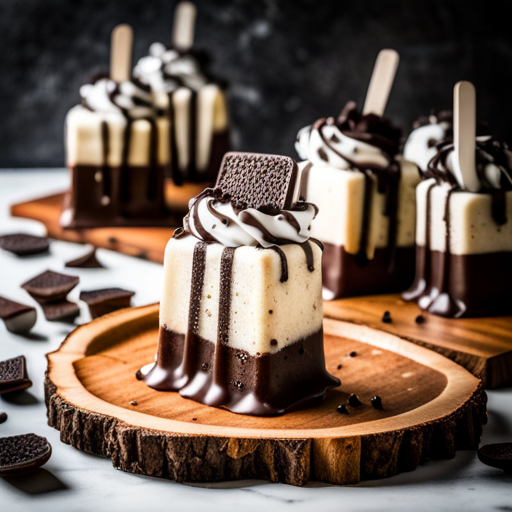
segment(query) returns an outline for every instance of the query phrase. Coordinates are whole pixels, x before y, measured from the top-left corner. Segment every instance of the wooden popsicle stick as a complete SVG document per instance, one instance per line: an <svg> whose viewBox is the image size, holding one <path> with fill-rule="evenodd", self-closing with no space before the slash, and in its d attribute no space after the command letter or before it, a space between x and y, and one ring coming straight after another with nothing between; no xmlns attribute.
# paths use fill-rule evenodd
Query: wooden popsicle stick
<svg viewBox="0 0 512 512"><path fill-rule="evenodd" d="M461 187L472 192L477 192L480 188L480 183L476 171L475 155L476 143L476 95L474 85L467 81L461 81L456 84L454 88L454 150L453 171Z"/></svg>
<svg viewBox="0 0 512 512"><path fill-rule="evenodd" d="M380 51L375 64L367 93L363 109L363 114L368 114L372 113L381 116L383 116L399 62L399 53L392 49L384 49Z"/></svg>
<svg viewBox="0 0 512 512"><path fill-rule="evenodd" d="M133 31L130 25L122 24L115 27L112 33L111 40L110 78L116 82L120 82L128 80L131 78L131 72L133 36Z"/></svg>
<svg viewBox="0 0 512 512"><path fill-rule="evenodd" d="M185 1L178 4L175 10L173 29L172 40L173 47L185 51L189 50L193 45L195 28L196 8L194 4Z"/></svg>

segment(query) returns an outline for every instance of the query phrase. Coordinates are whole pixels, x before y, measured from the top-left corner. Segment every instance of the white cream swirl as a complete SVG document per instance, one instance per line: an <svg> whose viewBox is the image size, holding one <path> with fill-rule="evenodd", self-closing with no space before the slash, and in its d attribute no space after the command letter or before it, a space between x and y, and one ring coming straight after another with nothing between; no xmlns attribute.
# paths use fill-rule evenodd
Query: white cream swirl
<svg viewBox="0 0 512 512"><path fill-rule="evenodd" d="M83 85L80 89L80 93L83 105L93 111L106 114L113 114L126 116L135 119L151 117L154 113L151 94L140 87L135 83L131 81L125 81L118 84L109 78L101 78L92 83Z"/></svg>
<svg viewBox="0 0 512 512"><path fill-rule="evenodd" d="M184 223L186 231L201 240L209 242L218 242L227 247L252 246L260 245L265 248L277 245L306 242L310 236L310 225L317 213L317 208L309 203L304 203L304 209L275 211L271 213L265 213L256 209L250 208L237 211L230 202L222 202L211 196L200 196L191 201L189 214L185 218Z"/></svg>
<svg viewBox="0 0 512 512"><path fill-rule="evenodd" d="M296 151L303 160L307 160L316 165L328 166L340 169L349 169L355 165L363 167L367 165L374 167L388 167L389 159L383 151L375 146L345 135L331 119L323 123L318 122L299 131L295 145Z"/></svg>
<svg viewBox="0 0 512 512"><path fill-rule="evenodd" d="M208 83L208 79L203 73L197 60L194 56L188 53L182 54L173 49L166 49L164 45L160 43L153 43L149 50L149 55L142 58L138 61L134 69L134 76L151 87L152 91L157 92L171 92L181 86L184 86L197 91Z"/></svg>

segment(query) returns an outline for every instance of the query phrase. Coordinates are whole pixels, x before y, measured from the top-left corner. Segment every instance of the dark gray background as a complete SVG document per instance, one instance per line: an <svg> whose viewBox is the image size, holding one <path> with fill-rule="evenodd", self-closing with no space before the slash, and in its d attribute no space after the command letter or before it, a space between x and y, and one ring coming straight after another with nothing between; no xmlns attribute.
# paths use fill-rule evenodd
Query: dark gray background
<svg viewBox="0 0 512 512"><path fill-rule="evenodd" d="M293 142L298 129L322 116L337 114L346 101L353 99L362 105L376 55L382 47L397 48L402 58L386 114L407 132L413 120L435 108L451 107L453 84L460 79L472 80L476 85L479 117L490 122L492 131L498 137L511 142L510 120L512 112L512 37L510 0L198 0L197 47L211 52L211 70L230 84L230 102L235 147L239 149L294 155ZM145 54L151 41L169 42L175 0L0 0L0 167L60 166L64 165L63 124L66 111L78 101L78 88L91 74L108 68L110 30L119 22L131 23L135 31L135 59Z"/></svg>

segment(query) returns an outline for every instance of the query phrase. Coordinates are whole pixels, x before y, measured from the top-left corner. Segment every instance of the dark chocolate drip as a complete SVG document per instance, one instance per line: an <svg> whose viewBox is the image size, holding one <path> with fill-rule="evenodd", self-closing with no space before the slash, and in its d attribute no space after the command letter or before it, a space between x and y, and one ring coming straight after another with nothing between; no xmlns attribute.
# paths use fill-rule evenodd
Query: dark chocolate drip
<svg viewBox="0 0 512 512"><path fill-rule="evenodd" d="M207 208L209 212L223 224L229 227L232 223L231 219L222 214L212 206L213 201L207 201Z"/></svg>
<svg viewBox="0 0 512 512"><path fill-rule="evenodd" d="M222 252L220 268L220 290L219 301L217 341L214 358L213 379L214 384L220 388L221 393L225 393L226 384L225 380L226 368L226 362L224 359L225 352L224 348L228 346L229 342L229 327L231 315L231 296L232 272L235 248L225 247Z"/></svg>
<svg viewBox="0 0 512 512"><path fill-rule="evenodd" d="M121 175L120 179L121 185L121 201L124 203L128 203L130 199L129 186L129 180L127 174L127 170L130 146L132 127L133 121L130 117L126 117L126 124L123 137L123 144L121 164Z"/></svg>
<svg viewBox="0 0 512 512"><path fill-rule="evenodd" d="M169 129L169 142L170 156L171 176L174 183L179 187L182 183L182 175L178 166L178 160L176 136L176 123L175 110L173 100L173 92L168 93L169 109L168 111L170 124Z"/></svg>
<svg viewBox="0 0 512 512"><path fill-rule="evenodd" d="M158 181L157 177L158 155L158 131L155 119L149 118L147 119L150 124L150 133L149 156L149 165L148 188L147 194L148 196L148 200L152 201L156 199L158 194Z"/></svg>
<svg viewBox="0 0 512 512"><path fill-rule="evenodd" d="M492 202L492 216L495 221L498 225L503 225L507 223L507 207L506 194L504 190L495 190L491 192Z"/></svg>
<svg viewBox="0 0 512 512"><path fill-rule="evenodd" d="M273 250L279 255L281 262L281 273L280 282L282 283L287 281L288 279L288 266L286 254L284 252L281 248L275 245L269 247L269 249Z"/></svg>
<svg viewBox="0 0 512 512"><path fill-rule="evenodd" d="M197 181L196 153L197 131L197 103L198 95L196 91L190 88L191 93L188 112L189 116L189 161L187 177L191 181Z"/></svg>
<svg viewBox="0 0 512 512"><path fill-rule="evenodd" d="M202 239L207 242L214 242L217 240L209 234L206 230L201 222L198 211L197 204L196 207L191 210L194 223L194 227L197 232ZM190 229L188 223L188 214L185 220L185 228L188 232Z"/></svg>
<svg viewBox="0 0 512 512"><path fill-rule="evenodd" d="M309 239L310 242L314 243L320 248L323 253L324 250L324 244L319 240L315 238L311 237Z"/></svg>
<svg viewBox="0 0 512 512"><path fill-rule="evenodd" d="M182 376L188 379L194 372L197 365L197 338L199 335L199 321L202 292L204 284L207 248L207 244L199 241L194 248L189 309L187 334L186 332L182 370Z"/></svg>
<svg viewBox="0 0 512 512"><path fill-rule="evenodd" d="M110 169L108 163L108 158L110 150L109 130L107 121L102 121L101 124L102 150L102 161L103 161L101 173L102 173L103 196L110 199L111 195L111 184Z"/></svg>
<svg viewBox="0 0 512 512"><path fill-rule="evenodd" d="M305 242L298 245L300 245L300 246L303 250L305 254L306 258L307 267L309 271L309 272L313 272L315 270L314 263L314 257L312 249L308 241Z"/></svg>
<svg viewBox="0 0 512 512"><path fill-rule="evenodd" d="M290 243L290 240L283 239L276 237L269 232L262 223L247 211L241 211L238 217L242 223L246 224L253 227L257 229L261 232L264 239L266 242L274 244L283 244Z"/></svg>
<svg viewBox="0 0 512 512"><path fill-rule="evenodd" d="M372 200L373 182L370 171L363 171L365 181L364 188L363 211L362 228L361 230L360 247L357 257L358 264L361 266L365 266L368 264L367 247L369 235L370 223L370 217Z"/></svg>

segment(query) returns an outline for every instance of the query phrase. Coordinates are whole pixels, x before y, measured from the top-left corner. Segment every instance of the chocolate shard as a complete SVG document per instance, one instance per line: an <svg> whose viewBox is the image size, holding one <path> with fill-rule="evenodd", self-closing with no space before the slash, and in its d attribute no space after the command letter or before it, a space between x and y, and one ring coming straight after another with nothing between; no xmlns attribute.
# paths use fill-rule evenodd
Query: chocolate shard
<svg viewBox="0 0 512 512"><path fill-rule="evenodd" d="M135 293L135 292L118 288L105 288L107 289L102 289L87 291L82 291L79 298L88 304L91 315L93 319L123 308L130 307L131 303L131 298Z"/></svg>
<svg viewBox="0 0 512 512"><path fill-rule="evenodd" d="M43 253L49 251L49 238L19 233L15 234L12 234L0 236L0 248L13 253L18 256L24 256Z"/></svg>
<svg viewBox="0 0 512 512"><path fill-rule="evenodd" d="M383 409L382 400L380 396L376 395L371 398L371 404L374 408L378 410L382 410Z"/></svg>
<svg viewBox="0 0 512 512"><path fill-rule="evenodd" d="M35 300L41 304L64 300L70 291L79 283L79 276L72 276L58 273L48 270L23 284L22 288L26 290Z"/></svg>
<svg viewBox="0 0 512 512"><path fill-rule="evenodd" d="M44 465L50 459L52 451L51 446L46 438L33 434L26 434L16 436L0 438L0 476L5 476L28 473L37 469Z"/></svg>
<svg viewBox="0 0 512 512"><path fill-rule="evenodd" d="M289 209L293 206L293 198L297 175L297 164L292 158L285 156L252 153L230 152L224 156L219 173L216 185L225 194L229 195L232 203L236 208L260 208L269 207L280 210Z"/></svg>
<svg viewBox="0 0 512 512"><path fill-rule="evenodd" d="M364 404L362 404L362 403L356 394L351 394L348 399L347 402L349 406L354 407L358 407Z"/></svg>
<svg viewBox="0 0 512 512"><path fill-rule="evenodd" d="M33 327L37 319L37 312L34 307L22 304L0 296L0 317L4 322L8 331L18 334L26 333Z"/></svg>
<svg viewBox="0 0 512 512"><path fill-rule="evenodd" d="M43 312L47 321L53 321L72 322L75 318L79 316L80 312L79 306L75 303L67 300L62 300L60 301L42 304Z"/></svg>
<svg viewBox="0 0 512 512"><path fill-rule="evenodd" d="M65 263L65 266L69 268L105 268L100 261L96 258L96 248L92 247L87 253L80 257Z"/></svg>
<svg viewBox="0 0 512 512"><path fill-rule="evenodd" d="M480 461L487 465L504 471L508 473L512 473L512 443L501 443L485 445L478 450L477 454Z"/></svg>
<svg viewBox="0 0 512 512"><path fill-rule="evenodd" d="M24 356L18 356L18 357L0 362L0 394L5 394L24 390L32 386L32 383L28 376L26 365L26 360Z"/></svg>

